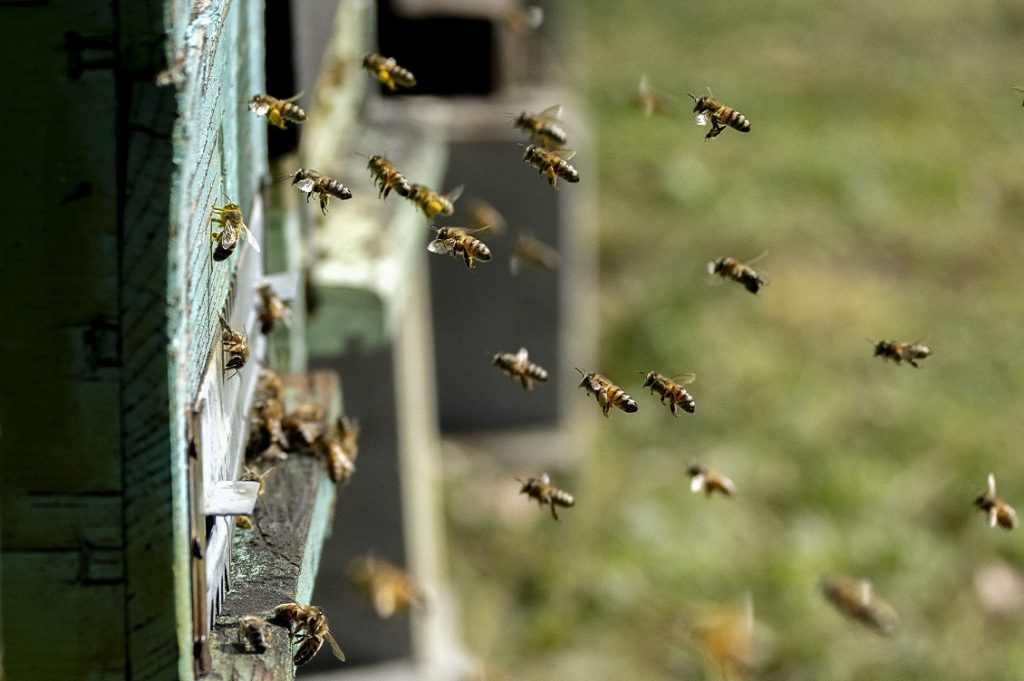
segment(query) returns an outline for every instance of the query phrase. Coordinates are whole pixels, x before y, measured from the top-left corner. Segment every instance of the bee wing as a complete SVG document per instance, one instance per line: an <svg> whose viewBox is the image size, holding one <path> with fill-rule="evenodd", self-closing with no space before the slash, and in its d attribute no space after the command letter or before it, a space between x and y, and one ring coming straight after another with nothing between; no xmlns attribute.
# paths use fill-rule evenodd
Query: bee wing
<svg viewBox="0 0 1024 681"><path fill-rule="evenodd" d="M518 274L520 267L520 257L514 252L510 258L509 263L510 273L514 276Z"/></svg>
<svg viewBox="0 0 1024 681"><path fill-rule="evenodd" d="M747 261L745 264L749 266L759 261L768 255L769 251L767 250L752 259Z"/></svg>
<svg viewBox="0 0 1024 681"><path fill-rule="evenodd" d="M428 244L427 249L430 253L451 255L454 251L454 239L435 239Z"/></svg>
<svg viewBox="0 0 1024 681"><path fill-rule="evenodd" d="M995 496L996 490L994 474L990 473L987 478L988 490L990 496Z"/></svg>
<svg viewBox="0 0 1024 681"><path fill-rule="evenodd" d="M341 648L330 632L326 632L325 637L331 648L332 652L336 658L343 662L346 661L345 655Z"/></svg>
<svg viewBox="0 0 1024 681"><path fill-rule="evenodd" d="M454 203L462 194L464 190L464 185L459 185L447 193L442 196L449 201Z"/></svg>
<svg viewBox="0 0 1024 681"><path fill-rule="evenodd" d="M859 604L863 607L866 607L870 605L872 598L872 586L870 581L866 580L860 580L857 586L857 596Z"/></svg>
<svg viewBox="0 0 1024 681"><path fill-rule="evenodd" d="M570 149L557 149L555 150L551 150L551 153L557 156L561 159L565 161L571 160L577 154L576 150Z"/></svg>
<svg viewBox="0 0 1024 681"><path fill-rule="evenodd" d="M705 112L699 112L695 117L695 121L698 126L704 126L708 125L710 118L709 114Z"/></svg>
<svg viewBox="0 0 1024 681"><path fill-rule="evenodd" d="M691 372L673 376L669 379L677 383L681 386L687 385L693 382L696 378L696 374Z"/></svg>
<svg viewBox="0 0 1024 681"><path fill-rule="evenodd" d="M249 244L249 245L253 247L256 252L261 252L260 247L255 237L243 222L240 230L242 235L246 240Z"/></svg>
<svg viewBox="0 0 1024 681"><path fill-rule="evenodd" d="M526 347L521 347L518 351L516 355L516 360L520 362L528 360L528 351Z"/></svg>
<svg viewBox="0 0 1024 681"><path fill-rule="evenodd" d="M995 504L994 504L989 508L988 515L989 526L993 528L996 527L998 516L997 508Z"/></svg>
<svg viewBox="0 0 1024 681"><path fill-rule="evenodd" d="M374 608L380 618L386 619L394 615L397 609L397 603L394 590L387 588L376 588L373 595Z"/></svg>
<svg viewBox="0 0 1024 681"><path fill-rule="evenodd" d="M562 112L562 105L557 104L543 110L536 115L536 118L543 119L554 122L561 122L560 119Z"/></svg>
<svg viewBox="0 0 1024 681"><path fill-rule="evenodd" d="M307 193L312 192L315 186L315 179L307 177L298 181L294 183L297 188L301 191Z"/></svg>
<svg viewBox="0 0 1024 681"><path fill-rule="evenodd" d="M300 91L300 92L286 99L279 100L284 103L294 102L300 98L304 95L304 91Z"/></svg>
<svg viewBox="0 0 1024 681"><path fill-rule="evenodd" d="M702 491L704 488L706 480L703 473L700 473L692 477L690 484L690 491L696 493Z"/></svg>

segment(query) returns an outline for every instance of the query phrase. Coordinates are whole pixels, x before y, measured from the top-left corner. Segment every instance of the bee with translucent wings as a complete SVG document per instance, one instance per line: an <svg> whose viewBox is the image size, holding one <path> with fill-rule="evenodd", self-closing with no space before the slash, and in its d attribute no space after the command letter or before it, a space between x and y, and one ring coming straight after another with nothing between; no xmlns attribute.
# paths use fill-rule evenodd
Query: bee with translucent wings
<svg viewBox="0 0 1024 681"><path fill-rule="evenodd" d="M287 99L281 99L265 94L255 94L249 102L249 109L259 116L266 116L268 123L282 129L286 129L286 122L301 123L306 122L306 112L293 102L301 97L302 92Z"/></svg>
<svg viewBox="0 0 1024 681"><path fill-rule="evenodd" d="M528 350L522 346L517 353L504 352L495 354L492 364L514 379L518 378L526 391L532 391L533 381L547 382L549 373L543 368L529 360Z"/></svg>
<svg viewBox="0 0 1024 681"><path fill-rule="evenodd" d="M454 203L462 194L464 187L460 185L445 194L439 194L423 184L413 183L409 185L408 193L403 195L418 206L429 220L440 215L450 215L454 213Z"/></svg>
<svg viewBox="0 0 1024 681"><path fill-rule="evenodd" d="M341 200L346 200L352 198L351 190L338 180L324 175L314 170L301 168L291 175L293 185L306 194L307 204L314 193L318 196L322 213L326 215L328 203L332 196Z"/></svg>
<svg viewBox="0 0 1024 681"><path fill-rule="evenodd" d="M1018 525L1018 518L1015 509L996 495L996 488L994 475L990 473L987 479L987 490L978 494L974 501L974 505L977 509L986 513L988 517L989 526L993 528L997 526L1007 530L1013 530Z"/></svg>
<svg viewBox="0 0 1024 681"><path fill-rule="evenodd" d="M560 118L562 110L562 105L555 105L535 114L524 111L513 118L513 126L521 130L529 136L531 142L535 143L546 149L552 149L565 146L568 138Z"/></svg>
<svg viewBox="0 0 1024 681"><path fill-rule="evenodd" d="M527 494L529 498L536 499L540 506L549 505L554 519L558 519L556 506L568 508L575 505L575 500L573 496L564 490L552 485L548 474L544 473L539 477L530 477L525 481L517 479L521 484L520 494Z"/></svg>
<svg viewBox="0 0 1024 681"><path fill-rule="evenodd" d="M385 156L379 155L369 157L367 167L370 171L374 184L379 186L379 198L386 199L389 195L392 189L399 195L407 198L411 192L411 185L400 171Z"/></svg>
<svg viewBox="0 0 1024 681"><path fill-rule="evenodd" d="M566 149L548 150L536 145L530 144L525 150L523 161L529 163L538 170L540 174L546 175L550 186L557 190L557 179L561 178L570 183L578 183L580 180L578 171L568 162L577 154L574 150Z"/></svg>
<svg viewBox="0 0 1024 681"><path fill-rule="evenodd" d="M287 628L291 638L299 639L299 646L292 660L296 666L304 665L312 659L322 646L325 640L329 643L334 656L341 661L345 661L345 655L330 632L327 618L318 606L306 605L290 602L276 606L267 621Z"/></svg>
<svg viewBox="0 0 1024 681"><path fill-rule="evenodd" d="M651 371L646 373L641 371L640 374L645 376L643 387L650 388L652 394L660 394L660 400L663 405L667 399L672 416L677 416L679 407L689 413L695 413L695 402L692 396L684 387L696 379L696 373L686 373L668 378L656 372Z"/></svg>
<svg viewBox="0 0 1024 681"><path fill-rule="evenodd" d="M871 582L867 580L836 576L823 576L819 582L819 587L825 599L843 614L863 624L882 636L894 634L899 624L899 619L895 609L875 594Z"/></svg>
<svg viewBox="0 0 1024 681"><path fill-rule="evenodd" d="M211 225L219 225L221 230L212 232L212 240L217 245L212 257L216 261L224 261L237 249L240 237L245 239L256 251L260 253L260 246L244 222L242 212L238 203L230 202L222 206L216 206L212 207Z"/></svg>
<svg viewBox="0 0 1024 681"><path fill-rule="evenodd" d="M363 590L372 601L377 615L382 619L387 619L398 613L406 612L411 606L421 606L424 602L423 592L415 578L409 573L386 561L370 556L354 558L349 565L349 574L354 584Z"/></svg>
<svg viewBox="0 0 1024 681"><path fill-rule="evenodd" d="M916 368L920 367L918 361L931 356L931 349L920 342L904 342L892 340L883 340L875 343L874 356L879 356L899 364L904 361Z"/></svg>
<svg viewBox="0 0 1024 681"><path fill-rule="evenodd" d="M589 393L594 395L605 417L610 417L610 408L614 406L627 413L634 413L638 411L638 406L634 399L608 378L596 372L585 372L576 367L576 369L583 377L578 387L583 388Z"/></svg>
<svg viewBox="0 0 1024 681"><path fill-rule="evenodd" d="M710 496L716 492L729 497L735 493L735 485L730 478L714 470L699 464L692 464L687 468L687 473L691 478L690 490L694 493L705 492L706 496Z"/></svg>
<svg viewBox="0 0 1024 681"><path fill-rule="evenodd" d="M520 234L509 261L510 272L515 276L520 271L522 264L528 264L544 270L552 271L558 268L561 259L558 251L547 244L529 235Z"/></svg>
<svg viewBox="0 0 1024 681"><path fill-rule="evenodd" d="M640 78L636 98L636 100L647 118L660 114L664 115L670 113L672 106L672 101L663 93L653 88L647 75L643 74Z"/></svg>
<svg viewBox="0 0 1024 681"><path fill-rule="evenodd" d="M362 62L364 69L393 92L397 91L399 87L408 88L415 87L416 83L415 77L411 71L398 65L395 59L375 53L368 53L363 56Z"/></svg>
<svg viewBox="0 0 1024 681"><path fill-rule="evenodd" d="M742 132L749 132L751 128L750 121L736 110L709 96L696 97L691 94L687 93L696 102L693 111L696 115L696 123L700 126L705 126L710 122L711 128L705 137L705 141L713 139L722 133L727 126Z"/></svg>
<svg viewBox="0 0 1024 681"><path fill-rule="evenodd" d="M767 254L763 254L746 263L734 258L726 256L708 263L708 272L740 283L751 293L755 294L767 283L763 277L750 266Z"/></svg>
<svg viewBox="0 0 1024 681"><path fill-rule="evenodd" d="M481 241L473 235L486 229L467 230L455 227L444 226L439 228L431 227L435 232L435 238L426 246L429 252L437 254L446 254L455 257L462 256L468 269L473 269L474 260L489 261L492 256L490 249Z"/></svg>
<svg viewBox="0 0 1024 681"><path fill-rule="evenodd" d="M222 328L222 336L221 341L223 350L227 357L225 364L225 370L240 370L248 361L250 353L246 333L240 330L236 331L230 327L222 315L219 320Z"/></svg>

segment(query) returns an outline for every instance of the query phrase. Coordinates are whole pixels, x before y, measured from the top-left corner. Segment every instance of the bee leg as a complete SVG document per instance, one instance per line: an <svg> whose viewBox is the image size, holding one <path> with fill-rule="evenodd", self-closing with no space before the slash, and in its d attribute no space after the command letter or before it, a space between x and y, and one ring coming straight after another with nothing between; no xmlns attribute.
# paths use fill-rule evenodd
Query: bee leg
<svg viewBox="0 0 1024 681"><path fill-rule="evenodd" d="M910 365L916 368L919 368L919 365L914 358L910 358L906 360Z"/></svg>
<svg viewBox="0 0 1024 681"><path fill-rule="evenodd" d="M678 416L678 411L676 403L673 401L674 402L670 402L669 407L670 405L670 410L673 416Z"/></svg>
<svg viewBox="0 0 1024 681"><path fill-rule="evenodd" d="M326 215L329 198L326 194L320 194L319 198L321 210L322 210L322 214Z"/></svg>
<svg viewBox="0 0 1024 681"><path fill-rule="evenodd" d="M554 519L558 521L558 517L555 503L554 503L552 498L549 495L546 500L550 507Z"/></svg>
<svg viewBox="0 0 1024 681"><path fill-rule="evenodd" d="M532 391L532 383L529 377L524 374L520 375L521 382L523 386L526 391Z"/></svg>

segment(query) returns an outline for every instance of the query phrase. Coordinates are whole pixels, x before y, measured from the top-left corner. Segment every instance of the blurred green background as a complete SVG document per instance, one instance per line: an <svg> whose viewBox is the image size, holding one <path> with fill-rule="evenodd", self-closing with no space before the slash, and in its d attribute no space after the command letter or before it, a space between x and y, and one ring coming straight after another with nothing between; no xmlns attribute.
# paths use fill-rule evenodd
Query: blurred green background
<svg viewBox="0 0 1024 681"><path fill-rule="evenodd" d="M638 399L640 412L603 419L592 399L578 438L579 467L551 474L578 498L558 523L522 498L504 499L513 472L477 457L449 466L447 491L453 579L459 587L465 637L490 679L723 679L698 631L714 613L754 603L759 663L742 676L763 679L1019 679L1024 677L1020 572L1024 559L1021 533L990 529L970 503L994 471L1002 498L1024 502L1024 358L1023 111L1021 103L1024 4L1007 0L696 2L571 2L565 64L588 108L595 135L599 192L601 267L599 368ZM824 572L867 577L901 615L900 632L886 639L834 612L815 589ZM642 389L637 370L695 373L696 414L673 417ZM752 121L752 133L727 132L705 144L685 93L706 94L707 88ZM725 254L748 260L767 250L757 267L769 284L755 297L733 282L712 283L705 263ZM873 359L870 339L924 340L935 354L918 369ZM685 468L697 460L734 478L738 496L706 498L689 493ZM633 99L641 73L676 100L672 115L645 118ZM1002 609L985 604L975 583L995 589ZM993 565L1009 569L1006 586L984 575Z"/></svg>

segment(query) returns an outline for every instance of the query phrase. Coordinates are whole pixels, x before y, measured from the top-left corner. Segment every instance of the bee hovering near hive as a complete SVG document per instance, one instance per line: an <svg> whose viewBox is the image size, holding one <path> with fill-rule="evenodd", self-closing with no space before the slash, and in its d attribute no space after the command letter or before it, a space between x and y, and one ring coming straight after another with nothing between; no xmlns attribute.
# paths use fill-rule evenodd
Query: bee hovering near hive
<svg viewBox="0 0 1024 681"><path fill-rule="evenodd" d="M696 102L693 111L696 115L696 123L702 127L710 122L711 128L705 137L705 141L713 139L722 133L727 126L742 132L749 132L751 128L750 121L744 116L734 109L725 105L715 98L703 96L699 98L687 93Z"/></svg>
<svg viewBox="0 0 1024 681"><path fill-rule="evenodd" d="M659 393L663 405L667 399L672 416L677 416L679 407L689 413L695 413L695 402L692 396L684 387L695 380L697 374L687 373L668 378L656 372L651 371L646 373L641 371L640 374L645 376L643 387L650 388L651 394Z"/></svg>
<svg viewBox="0 0 1024 681"><path fill-rule="evenodd" d="M351 199L352 195L348 187L337 180L321 174L313 169L300 169L292 175L292 184L305 194L307 203L314 193L318 196L322 213L326 215L329 200L332 196L341 200Z"/></svg>
<svg viewBox="0 0 1024 681"><path fill-rule="evenodd" d="M843 614L860 622L880 635L888 636L896 632L899 622L898 614L890 605L875 595L871 584L868 580L834 576L824 576L819 582L819 587L825 599Z"/></svg>
<svg viewBox="0 0 1024 681"><path fill-rule="evenodd" d="M451 215L454 211L454 203L462 194L464 187L460 185L443 195L436 192L422 184L414 183L409 185L409 190L408 194L403 195L418 206L429 220L440 215Z"/></svg>
<svg viewBox="0 0 1024 681"><path fill-rule="evenodd" d="M520 234L509 261L510 271L514 276L519 273L522 264L528 264L540 269L551 271L557 269L560 263L560 255L556 250L547 244L529 235Z"/></svg>
<svg viewBox="0 0 1024 681"><path fill-rule="evenodd" d="M691 464L687 470L687 474L691 477L690 492L698 493L702 491L709 497L715 492L728 496L735 494L735 485L731 479L721 473L698 464Z"/></svg>
<svg viewBox="0 0 1024 681"><path fill-rule="evenodd" d="M1015 509L996 495L996 489L994 475L990 473L987 480L988 484L987 490L978 494L974 501L975 507L987 514L990 528L998 526L1007 530L1012 530L1017 526L1018 520Z"/></svg>
<svg viewBox="0 0 1024 681"><path fill-rule="evenodd" d="M238 638L239 642L243 647L247 644L258 654L265 653L272 638L269 624L263 617L248 615L240 618L239 623Z"/></svg>
<svg viewBox="0 0 1024 681"><path fill-rule="evenodd" d="M382 619L387 619L398 613L406 612L411 606L419 606L423 604L423 593L415 578L407 572L385 561L369 556L354 558L349 566L349 574L354 584L363 590L372 601L377 615Z"/></svg>
<svg viewBox="0 0 1024 681"><path fill-rule="evenodd" d="M222 261L228 258L237 248L239 241L239 237L243 237L256 251L260 252L259 244L245 224L240 206L236 203L230 202L222 206L213 206L212 211L211 223L221 226L221 231L212 233L212 239L217 245L213 255L214 261Z"/></svg>
<svg viewBox="0 0 1024 681"><path fill-rule="evenodd" d="M474 260L489 261L492 256L490 249L482 241L471 235L486 229L466 230L460 228L447 226L438 228L431 226L435 233L435 238L426 246L429 252L437 254L446 254L455 257L462 256L468 269L473 269Z"/></svg>
<svg viewBox="0 0 1024 681"><path fill-rule="evenodd" d="M649 78L646 74L642 74L639 81L636 100L648 119L657 114L667 115L671 109L671 101L665 94L654 89L650 84Z"/></svg>
<svg viewBox="0 0 1024 681"><path fill-rule="evenodd" d="M310 661L322 646L325 640L329 643L334 656L341 661L345 661L345 655L330 632L327 618L318 606L306 605L290 602L276 606L267 620L272 623L287 628L291 639L298 638L300 646L293 657L293 663L299 667Z"/></svg>
<svg viewBox="0 0 1024 681"><path fill-rule="evenodd" d="M370 171L375 185L379 185L379 198L387 199L392 189L401 197L408 197L411 191L411 186L402 173L385 157L381 155L374 155L369 158L367 166Z"/></svg>
<svg viewBox="0 0 1024 681"><path fill-rule="evenodd" d="M268 123L282 129L286 129L286 122L301 123L306 122L306 112L293 102L301 97L302 92L287 99L280 99L264 94L255 94L249 102L249 109L259 116L266 116Z"/></svg>
<svg viewBox="0 0 1024 681"><path fill-rule="evenodd" d="M897 364L905 361L915 368L919 367L918 360L922 360L930 356L931 352L930 348L919 342L903 342L891 340L883 340L875 343L874 356L880 356Z"/></svg>
<svg viewBox="0 0 1024 681"><path fill-rule="evenodd" d="M506 227L506 221L503 215L491 204L481 199L473 199L470 205L470 217L475 227L480 228L488 227L493 234L504 234Z"/></svg>
<svg viewBox="0 0 1024 681"><path fill-rule="evenodd" d="M540 506L549 505L554 519L558 519L556 506L568 508L575 505L575 498L566 491L552 485L549 476L545 473L538 478L530 477L525 481L517 479L521 484L520 494L526 494L531 498L537 500Z"/></svg>
<svg viewBox="0 0 1024 681"><path fill-rule="evenodd" d="M546 149L551 149L564 147L568 140L568 136L563 127L560 118L562 110L561 105L555 105L545 109L539 113L521 112L517 117L513 114L506 114L513 117L513 126L521 130L529 136L531 142L535 143Z"/></svg>
<svg viewBox="0 0 1024 681"><path fill-rule="evenodd" d="M261 323L261 331L265 334L269 334L279 321L290 327L291 323L291 310L268 284L262 284L257 290L260 300L258 316Z"/></svg>
<svg viewBox="0 0 1024 681"><path fill-rule="evenodd" d="M376 53L368 53L363 56L362 64L365 69L392 92L397 91L399 87L406 88L416 87L416 80L411 71L398 65L394 58L385 57Z"/></svg>
<svg viewBox="0 0 1024 681"><path fill-rule="evenodd" d="M239 370L245 365L249 358L250 353L246 335L244 331L236 331L231 328L223 316L219 318L222 329L222 347L227 356L225 364L225 370Z"/></svg>
<svg viewBox="0 0 1024 681"><path fill-rule="evenodd" d="M627 393L604 376L595 372L584 372L577 368L575 369L584 377L578 387L584 388L594 396L600 406L605 417L609 417L610 408L614 406L628 413L633 413L639 410L635 401Z"/></svg>
<svg viewBox="0 0 1024 681"><path fill-rule="evenodd" d="M576 151L566 149L548 150L532 144L525 148L523 160L539 170L539 174L543 174L547 176L550 186L557 190L557 181L559 177L570 183L578 183L580 179L577 170L567 162L575 156Z"/></svg>
<svg viewBox="0 0 1024 681"><path fill-rule="evenodd" d="M527 348L523 347L516 353L499 353L494 356L493 364L513 379L518 378L526 391L532 391L533 381L547 382L548 378L548 372L537 364L529 361Z"/></svg>
<svg viewBox="0 0 1024 681"><path fill-rule="evenodd" d="M749 292L756 294L767 282L750 265L766 255L762 255L746 263L730 257L723 257L708 263L708 273L731 279L743 285Z"/></svg>

